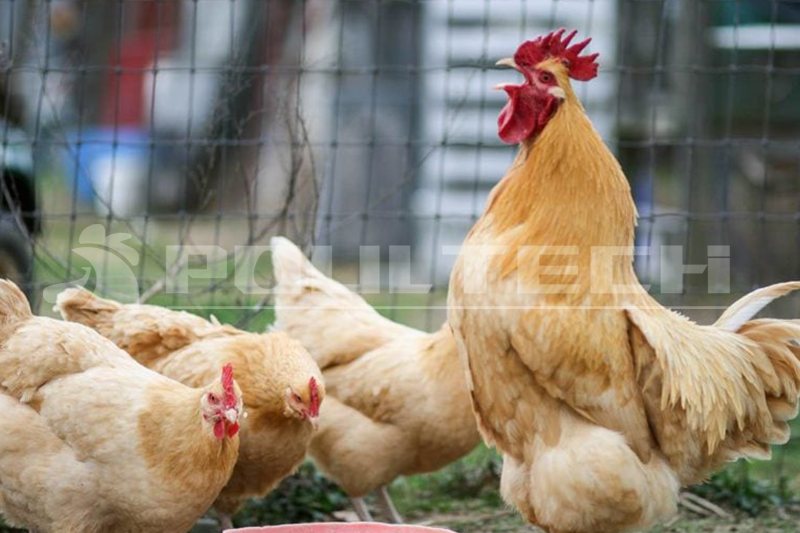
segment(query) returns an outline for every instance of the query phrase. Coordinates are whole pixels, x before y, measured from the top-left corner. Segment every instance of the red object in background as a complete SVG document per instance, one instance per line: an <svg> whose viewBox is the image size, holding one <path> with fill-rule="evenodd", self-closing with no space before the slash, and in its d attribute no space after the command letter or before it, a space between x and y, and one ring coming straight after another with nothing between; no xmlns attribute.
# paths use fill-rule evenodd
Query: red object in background
<svg viewBox="0 0 800 533"><path fill-rule="evenodd" d="M122 7L126 10L124 19L132 22L124 31L119 43L113 43L109 59L110 69L106 80L102 103L103 107L102 124L109 127L128 127L139 128L145 126L149 117L149 109L145 109L144 92L144 82L151 73L148 69L152 66L158 56L169 52L175 46L178 26L180 9L177 3L144 0L137 2L128 3Z"/></svg>
<svg viewBox="0 0 800 533"><path fill-rule="evenodd" d="M455 533L449 530L412 525L402 525L378 523L347 523L336 522L330 523L295 524L276 526L243 528L239 529L225 530L225 533L339 533Z"/></svg>
<svg viewBox="0 0 800 533"><path fill-rule="evenodd" d="M152 32L141 32L123 37L120 47L120 55L118 63L114 61L116 53L112 54L111 63L113 67L108 76L103 102L103 125L113 127L141 127L147 116L144 112L144 82L147 73L145 69L153 63L155 46L155 40Z"/></svg>

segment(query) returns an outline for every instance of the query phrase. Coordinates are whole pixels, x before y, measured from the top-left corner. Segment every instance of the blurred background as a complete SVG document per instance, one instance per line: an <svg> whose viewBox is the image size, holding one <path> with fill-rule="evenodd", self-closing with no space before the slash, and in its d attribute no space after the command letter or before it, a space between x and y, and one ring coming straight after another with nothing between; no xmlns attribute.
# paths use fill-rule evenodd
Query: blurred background
<svg viewBox="0 0 800 533"><path fill-rule="evenodd" d="M515 153L496 137L496 118L506 96L490 88L519 75L494 67L495 60L512 54L520 42L563 26L594 38L589 50L600 53L600 76L576 86L591 118L624 167L641 214L636 243L653 251L637 259L637 268L658 299L704 321L751 288L800 276L800 0L0 0L0 275L20 281L42 313L50 313L52 294L73 280L109 294L183 308L257 331L271 322L269 253L236 253L236 246L267 245L270 236L285 234L314 253L316 263L359 289L389 317L430 330L444 320L444 299L453 256L442 253L443 246L458 245L479 214L489 190L504 173ZM727 491L759 491L763 481L787 502L800 474L800 443L792 441L770 465L738 466L724 481ZM730 288L709 285L707 273L681 276L680 265L662 264L661 246L681 246L677 258L687 265L730 261ZM237 281L236 266L254 264L255 275ZM773 314L798 313L800 306L782 301ZM171 284L186 275L189 291L177 292ZM674 290L668 293L658 290L666 279ZM217 246L212 256L196 246Z"/></svg>

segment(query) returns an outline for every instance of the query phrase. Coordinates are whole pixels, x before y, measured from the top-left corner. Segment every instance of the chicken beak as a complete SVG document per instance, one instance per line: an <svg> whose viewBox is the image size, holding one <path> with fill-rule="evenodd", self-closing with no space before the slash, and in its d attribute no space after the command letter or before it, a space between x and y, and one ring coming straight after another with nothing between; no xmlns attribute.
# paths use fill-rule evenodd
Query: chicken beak
<svg viewBox="0 0 800 533"><path fill-rule="evenodd" d="M234 423L238 421L238 413L236 409L229 409L224 412L225 419L226 418L230 423Z"/></svg>
<svg viewBox="0 0 800 533"><path fill-rule="evenodd" d="M556 86L549 89L548 88L548 93L555 97L556 97L562 100L566 99L566 92L560 87Z"/></svg>
<svg viewBox="0 0 800 533"><path fill-rule="evenodd" d="M514 69L519 71L520 69L513 58L504 58L499 60L494 64L497 66L506 66Z"/></svg>
<svg viewBox="0 0 800 533"><path fill-rule="evenodd" d="M308 419L310 422L314 431L318 430L319 426L319 421L318 417L309 417Z"/></svg>

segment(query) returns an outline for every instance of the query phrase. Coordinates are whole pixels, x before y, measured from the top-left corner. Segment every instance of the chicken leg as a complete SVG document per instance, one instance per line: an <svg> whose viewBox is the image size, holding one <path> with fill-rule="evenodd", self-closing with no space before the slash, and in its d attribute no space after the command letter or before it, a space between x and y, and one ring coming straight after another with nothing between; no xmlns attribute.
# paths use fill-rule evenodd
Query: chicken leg
<svg viewBox="0 0 800 533"><path fill-rule="evenodd" d="M219 513L218 518L221 530L222 531L233 529L234 527L231 516L227 514Z"/></svg>
<svg viewBox="0 0 800 533"><path fill-rule="evenodd" d="M379 487L378 494L378 501L383 511L384 515L388 519L390 523L402 524L403 520L397 511L389 494L386 485Z"/></svg>
<svg viewBox="0 0 800 533"><path fill-rule="evenodd" d="M359 497L350 498L353 507L360 520L366 522L372 522L373 520L372 516L363 498Z"/></svg>

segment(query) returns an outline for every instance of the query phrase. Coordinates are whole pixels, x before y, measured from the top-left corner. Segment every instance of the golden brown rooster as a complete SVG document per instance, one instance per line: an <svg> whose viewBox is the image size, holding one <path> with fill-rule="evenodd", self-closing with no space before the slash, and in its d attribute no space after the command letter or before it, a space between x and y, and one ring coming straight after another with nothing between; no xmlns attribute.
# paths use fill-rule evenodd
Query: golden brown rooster
<svg viewBox="0 0 800 533"><path fill-rule="evenodd" d="M483 437L502 451L504 458L501 492L528 520L550 533L611 533L643 527L674 514L680 486L697 483L727 462L743 457L768 458L771 444L785 443L789 436L787 421L797 414L800 379L799 325L791 321L750 319L771 300L800 288L800 283L787 283L756 291L736 303L712 326L701 326L655 302L638 282L631 262L636 211L624 173L593 127L571 86L570 78L587 82L597 75L596 55L580 56L590 40L568 46L575 33L559 31L522 44L513 57L498 62L519 70L525 81L501 86L510 98L498 120L500 139L521 146L513 165L492 192L484 213L469 233L451 278L448 318L466 368L473 405Z"/></svg>

